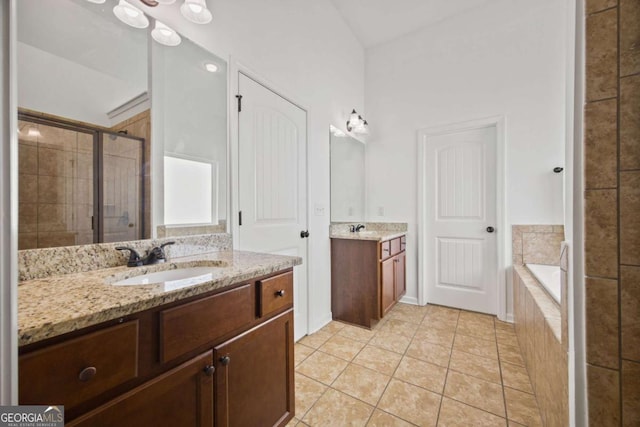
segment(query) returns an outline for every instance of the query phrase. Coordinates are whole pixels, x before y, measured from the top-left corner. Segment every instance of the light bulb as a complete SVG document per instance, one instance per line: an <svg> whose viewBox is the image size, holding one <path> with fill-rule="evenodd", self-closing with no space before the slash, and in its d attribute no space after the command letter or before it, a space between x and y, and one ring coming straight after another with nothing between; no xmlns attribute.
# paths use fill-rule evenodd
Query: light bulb
<svg viewBox="0 0 640 427"><path fill-rule="evenodd" d="M155 22L155 26L151 33L152 36L155 41L166 46L178 46L181 42L181 38L179 34L175 31L160 21L156 20Z"/></svg>
<svg viewBox="0 0 640 427"><path fill-rule="evenodd" d="M122 22L135 28L144 28L148 27L149 23L147 18L142 11L129 3L125 0L119 0L118 5L114 7L113 11L116 17Z"/></svg>
<svg viewBox="0 0 640 427"><path fill-rule="evenodd" d="M214 73L218 71L218 67L216 64L210 63L206 63L205 65L205 69L209 72Z"/></svg>
<svg viewBox="0 0 640 427"><path fill-rule="evenodd" d="M212 19L212 14L207 8L205 0L185 0L184 4L180 8L182 15L188 20L194 23L199 24L204 24L209 23Z"/></svg>

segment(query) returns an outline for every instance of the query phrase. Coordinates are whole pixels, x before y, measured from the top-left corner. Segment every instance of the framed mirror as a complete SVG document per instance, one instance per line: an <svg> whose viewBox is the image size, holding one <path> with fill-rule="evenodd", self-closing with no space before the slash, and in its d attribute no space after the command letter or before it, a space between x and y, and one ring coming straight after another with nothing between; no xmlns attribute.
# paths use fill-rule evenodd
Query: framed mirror
<svg viewBox="0 0 640 427"><path fill-rule="evenodd" d="M101 4L80 0L20 0L17 12L18 34L19 176L19 249L27 249L143 239L170 235L168 227L187 234L226 231L227 188L227 63L183 37L180 45L171 47L158 44L150 36L151 27L141 30L126 25L115 17L111 0Z"/></svg>
<svg viewBox="0 0 640 427"><path fill-rule="evenodd" d="M359 141L332 126L330 130L331 206L331 222L365 222L365 145Z"/></svg>

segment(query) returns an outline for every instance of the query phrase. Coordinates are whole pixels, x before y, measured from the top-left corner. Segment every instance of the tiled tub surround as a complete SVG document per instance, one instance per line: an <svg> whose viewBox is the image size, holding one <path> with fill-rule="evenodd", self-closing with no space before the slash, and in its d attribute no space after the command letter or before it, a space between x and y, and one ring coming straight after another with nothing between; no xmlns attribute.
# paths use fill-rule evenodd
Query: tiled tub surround
<svg viewBox="0 0 640 427"><path fill-rule="evenodd" d="M545 426L568 426L568 368L567 349L568 343L566 290L568 251L567 245L563 241L563 227L551 225L521 225L513 227L513 248L514 253L513 282L515 329ZM531 264L542 264L542 267L557 266L560 273L560 304L554 299L523 263Z"/></svg>
<svg viewBox="0 0 640 427"><path fill-rule="evenodd" d="M18 288L18 333L20 346L29 344L154 307L236 284L254 277L266 275L301 264L301 258L230 250L217 250L179 257L172 256L170 262L149 266L131 268L121 265L125 261L119 260L121 266L47 277L20 282ZM218 265L211 281L166 292L162 283L157 284L130 286L113 286L108 283L138 274L182 267L206 266L212 264ZM179 251L181 245L177 244L174 250ZM145 246L149 245L149 241L143 241Z"/></svg>
<svg viewBox="0 0 640 427"><path fill-rule="evenodd" d="M585 207L584 218L586 351L589 417L590 425L640 426L640 259L640 203L640 48L640 3L636 0L587 0L586 5L586 102L584 112L584 149Z"/></svg>
<svg viewBox="0 0 640 427"><path fill-rule="evenodd" d="M332 238L366 240L373 240L380 241L392 239L407 234L407 223L361 223L366 226L361 232L350 232L349 227L352 225L356 225L359 223L331 223L330 228L330 238Z"/></svg>

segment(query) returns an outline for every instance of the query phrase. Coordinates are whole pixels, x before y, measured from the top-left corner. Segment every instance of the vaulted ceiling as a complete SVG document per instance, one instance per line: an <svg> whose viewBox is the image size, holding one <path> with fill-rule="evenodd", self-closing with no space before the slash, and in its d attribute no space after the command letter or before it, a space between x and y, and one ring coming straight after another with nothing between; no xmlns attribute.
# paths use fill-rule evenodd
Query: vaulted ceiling
<svg viewBox="0 0 640 427"><path fill-rule="evenodd" d="M479 6L493 0L331 0L344 19L365 48L371 47L389 41L446 19L450 17Z"/></svg>

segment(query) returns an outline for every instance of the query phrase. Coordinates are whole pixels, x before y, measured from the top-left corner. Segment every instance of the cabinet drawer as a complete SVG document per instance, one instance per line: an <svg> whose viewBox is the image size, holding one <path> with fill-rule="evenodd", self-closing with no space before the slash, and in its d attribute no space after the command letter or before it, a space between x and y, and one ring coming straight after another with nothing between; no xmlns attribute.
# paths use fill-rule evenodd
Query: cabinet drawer
<svg viewBox="0 0 640 427"><path fill-rule="evenodd" d="M396 238L391 240L391 255L393 256L397 254L401 251L401 240L400 238Z"/></svg>
<svg viewBox="0 0 640 427"><path fill-rule="evenodd" d="M293 271L289 272L265 279L258 282L258 290L260 298L259 309L258 311L260 318L285 307L290 307L293 303Z"/></svg>
<svg viewBox="0 0 640 427"><path fill-rule="evenodd" d="M126 323L108 328L21 356L19 360L19 404L63 404L66 410L138 376L138 321L131 321Z"/></svg>
<svg viewBox="0 0 640 427"><path fill-rule="evenodd" d="M381 243L381 259L385 259L391 256L391 242L389 241L385 241Z"/></svg>
<svg viewBox="0 0 640 427"><path fill-rule="evenodd" d="M165 362L202 346L252 322L255 318L254 301L252 290L252 285L248 284L238 288L165 310L160 312L160 351L161 361Z"/></svg>

